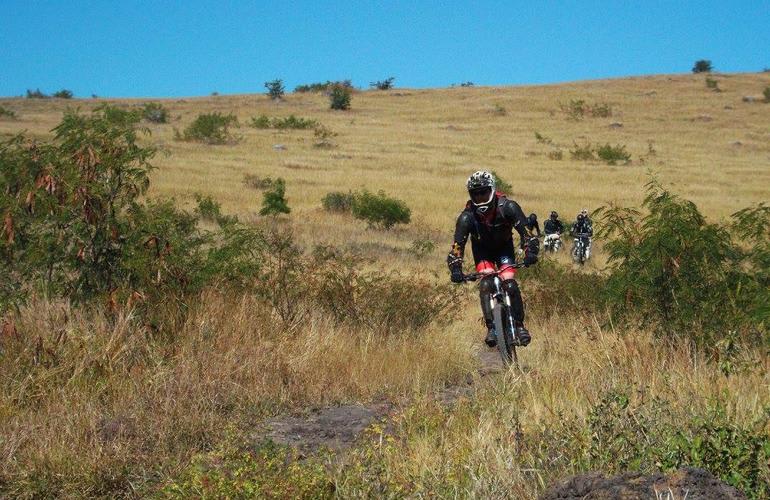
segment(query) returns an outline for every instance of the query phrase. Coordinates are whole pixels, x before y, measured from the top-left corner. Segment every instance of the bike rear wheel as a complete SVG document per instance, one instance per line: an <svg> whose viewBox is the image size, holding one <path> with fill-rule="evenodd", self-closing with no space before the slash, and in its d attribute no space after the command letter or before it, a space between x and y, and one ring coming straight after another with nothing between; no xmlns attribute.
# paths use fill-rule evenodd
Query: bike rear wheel
<svg viewBox="0 0 770 500"><path fill-rule="evenodd" d="M497 303L493 309L493 318L497 340L497 346L501 356L504 366L507 368L513 365L518 366L518 360L515 346L513 340L513 332L505 320L504 316L506 312L501 304Z"/></svg>

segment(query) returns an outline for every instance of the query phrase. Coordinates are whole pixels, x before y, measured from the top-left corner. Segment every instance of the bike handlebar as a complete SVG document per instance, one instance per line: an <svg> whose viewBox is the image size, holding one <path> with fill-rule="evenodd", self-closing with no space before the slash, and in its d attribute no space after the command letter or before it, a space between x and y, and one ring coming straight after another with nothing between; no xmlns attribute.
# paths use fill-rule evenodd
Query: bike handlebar
<svg viewBox="0 0 770 500"><path fill-rule="evenodd" d="M479 272L475 273L467 274L463 276L463 281L466 282L475 281L481 278L501 274L501 273L511 269L516 269L526 267L524 263L515 263L506 265L495 271L483 273Z"/></svg>

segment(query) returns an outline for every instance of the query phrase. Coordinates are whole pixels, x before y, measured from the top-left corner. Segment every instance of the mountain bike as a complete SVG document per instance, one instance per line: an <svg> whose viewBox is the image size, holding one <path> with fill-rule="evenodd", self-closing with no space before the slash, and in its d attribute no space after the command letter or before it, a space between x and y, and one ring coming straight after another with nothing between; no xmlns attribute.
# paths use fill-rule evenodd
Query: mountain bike
<svg viewBox="0 0 770 500"><path fill-rule="evenodd" d="M590 235L585 233L577 233L575 235L572 253L573 260L577 263L583 265L587 259L587 243L583 238L590 238Z"/></svg>
<svg viewBox="0 0 770 500"><path fill-rule="evenodd" d="M504 364L507 368L513 365L518 366L518 359L515 346L521 345L517 337L510 296L502 289L502 280L499 275L504 271L525 267L521 262L510 265L506 265L491 273L474 273L463 276L466 282L484 279L492 280L493 290L489 297L493 318L495 333L497 337L497 346Z"/></svg>

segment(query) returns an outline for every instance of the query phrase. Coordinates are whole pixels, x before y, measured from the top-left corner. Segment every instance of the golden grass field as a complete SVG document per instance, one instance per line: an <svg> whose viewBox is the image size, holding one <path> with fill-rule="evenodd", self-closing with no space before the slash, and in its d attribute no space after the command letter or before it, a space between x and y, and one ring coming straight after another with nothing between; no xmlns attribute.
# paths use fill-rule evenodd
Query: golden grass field
<svg viewBox="0 0 770 500"><path fill-rule="evenodd" d="M383 398L417 405L396 427L405 440L376 451L389 479L408 486L414 496L535 497L553 479L546 464L534 469L520 464L516 438L500 422L520 421L525 435L550 428L568 415L584 423L593 404L611 387L626 387L640 398L660 398L670 402L674 416L683 419L721 398L733 422L753 422L770 403L770 357L761 350L743 352L736 361L742 368L729 376L685 342L658 342L643 330L618 331L596 319L601 312L575 310L545 311L543 305L531 303L528 322L535 340L521 355L523 370L479 381L477 353L484 348L475 290L468 286L459 319L446 328L432 327L420 338L366 339L318 314L283 335L269 309L247 297L205 296L180 328L174 347L145 339L142 329L125 318L111 324L99 314L41 300L22 310L18 327L29 339L14 347L29 366L4 363L0 423L0 492L27 498L57 490L61 496L139 496L174 478L196 453L208 453L226 438L225 429L246 434L264 417L320 405L366 403ZM770 74L713 74L723 92L707 90L704 75L665 75L535 86L369 91L354 93L350 112L331 111L322 94L289 94L277 103L260 94L177 99L63 100L0 99L0 105L17 112L18 120L0 120L0 137L22 132L47 138L67 106L87 110L105 102L131 105L158 100L171 111L171 124L150 126L151 140L168 153L156 156L149 197L173 197L190 207L194 193L209 194L244 221L257 220L263 193L243 185L245 174L286 179L291 224L303 244L329 243L369 250L384 270L421 267L446 277L444 257L450 245L455 218L466 202L465 178L476 169L491 169L513 185L512 197L542 220L555 208L567 224L582 207L592 210L608 202L639 206L650 170L671 190L694 202L710 219L719 220L753 203L770 201L770 104L742 102L742 95L758 96L770 82ZM401 197L413 211L413 223L387 232L367 229L364 222L322 211L321 199L327 192L364 189ZM173 128L183 129L201 112L235 113L241 122L236 145L212 146L175 141ZM259 115L312 117L339 134L332 149L315 148L312 130L257 130L246 125L250 117ZM582 142L624 144L633 157L629 166L570 160L569 148ZM480 389L454 407L438 409L425 402L437 389L472 377ZM374 493L351 480L356 456L334 464L333 476L339 496L369 496ZM611 104L612 117L569 120L559 107L574 99ZM437 244L431 255L418 259L406 251L414 240L426 238ZM473 469L473 482L452 484L453 473ZM430 428L412 422L422 413L439 423ZM119 433L104 438L104 422L118 422ZM57 357L49 359L37 346L51 346ZM547 157L555 148L564 151L562 161ZM552 139L553 146L536 141L535 132ZM604 261L600 253L589 268L598 271Z"/></svg>

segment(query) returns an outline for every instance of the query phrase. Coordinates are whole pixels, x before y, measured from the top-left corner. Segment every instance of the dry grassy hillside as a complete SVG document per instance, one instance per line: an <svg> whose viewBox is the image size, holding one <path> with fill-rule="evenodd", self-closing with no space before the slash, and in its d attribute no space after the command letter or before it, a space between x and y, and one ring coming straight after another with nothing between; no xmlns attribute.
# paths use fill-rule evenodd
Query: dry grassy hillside
<svg viewBox="0 0 770 500"><path fill-rule="evenodd" d="M770 189L770 107L760 102L744 103L741 96L758 95L770 82L769 73L712 75L722 92L707 89L703 75L655 76L538 86L462 88L357 92L350 112L331 111L323 94L287 94L284 101L274 102L264 95L218 96L161 101L172 112L170 125L151 125L152 139L171 154L158 157L150 195L188 200L194 192L210 194L222 202L225 210L247 217L260 209L261 193L243 185L244 174L285 178L292 217L306 239L368 242L404 248L417 236L448 240L453 221L465 198L463 184L469 173L480 168L492 169L513 185L513 194L527 212L534 211L544 218L552 208L571 218L582 207L594 208L609 201L638 205L650 168L679 194L695 202L706 215L720 219L749 204L769 199ZM365 224L322 213L319 201L328 191L356 189L383 190L407 201L417 222L397 236L363 232ZM103 100L52 101L0 100L21 118L16 121L0 121L0 135L25 130L44 136L57 123L65 107L93 108ZM242 126L236 131L243 139L235 146L211 146L173 141L173 128L182 129L200 113L216 111L237 114ZM316 149L312 131L257 130L246 125L251 117L263 114L282 117L291 114L315 119L339 134L334 149ZM569 148L587 142L625 145L632 158L631 164L614 166L570 159ZM559 107L579 98L590 104L610 104L613 115L572 120ZM551 145L536 141L535 131L552 140ZM550 159L547 153L561 149L563 160ZM118 100L122 104L140 104L147 100ZM273 149L279 143L287 149Z"/></svg>
<svg viewBox="0 0 770 500"><path fill-rule="evenodd" d="M254 497L423 497L534 498L556 479L582 470L649 470L696 463L764 499L770 490L770 372L766 345L741 344L730 331L710 349L699 349L685 336L652 335L648 322L614 324L596 300L603 278L547 264L521 272L533 343L521 352L522 368L491 376L478 368L485 351L475 286L448 297L452 312L423 328L394 332L364 328L351 316L336 317L313 302L302 303L301 320L282 320L276 306L250 289L236 293L211 285L184 305L184 319L159 331L126 308L119 316L97 304L79 308L59 298L33 297L14 318L15 331L0 336L0 497ZM770 104L742 101L770 84L770 74L712 75L722 92L709 90L702 75L657 76L526 87L372 91L354 93L350 112L332 111L323 94L288 94L280 103L258 95L174 99L74 100L0 99L18 118L0 118L0 139L22 131L47 139L67 108L92 109L107 101L127 106L159 101L171 112L170 124L149 124L151 139L167 153L156 156L149 195L171 197L191 207L194 193L211 195L246 222L257 221L263 193L243 184L245 175L286 179L290 216L265 223L281 231L292 226L303 244L328 243L372 253L382 271L422 266L446 279L445 255L457 213L465 202L464 180L474 169L491 169L513 185L513 197L543 219L554 208L569 221L581 207L591 210L608 202L639 206L650 170L714 221L749 205L770 200ZM264 420L292 411L299 418L324 405L370 405L385 401L393 407L387 427L372 426L355 447L336 457L292 461L270 447L261 460L255 444ZM368 230L364 222L322 211L321 198L328 192L364 189L401 197L413 211L412 224L390 231ZM174 129L183 130L200 112L235 113L241 123L237 145L212 146L174 140ZM395 306L433 294L434 277L416 291L411 274L399 281L386 273L341 292L343 300L379 282L383 287L367 304L384 295ZM252 116L310 117L336 132L334 148L317 148L312 130L262 130L247 126ZM626 166L571 159L569 149L585 143L625 145L632 158ZM611 116L572 119L561 109L574 100L611 107ZM437 247L421 260L408 251L414 240L431 239ZM437 392L461 388L453 404L435 400ZM292 286L306 289L322 282L301 275ZM600 243L593 270L603 265Z"/></svg>

